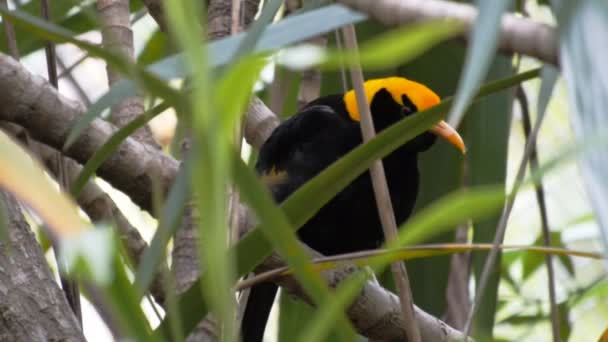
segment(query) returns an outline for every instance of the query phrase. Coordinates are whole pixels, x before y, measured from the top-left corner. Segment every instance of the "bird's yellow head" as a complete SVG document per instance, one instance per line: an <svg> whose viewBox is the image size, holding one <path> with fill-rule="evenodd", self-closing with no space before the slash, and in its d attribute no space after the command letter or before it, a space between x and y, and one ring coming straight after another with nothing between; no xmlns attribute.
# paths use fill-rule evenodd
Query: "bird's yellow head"
<svg viewBox="0 0 608 342"><path fill-rule="evenodd" d="M438 95L426 86L420 83L401 77L387 77L389 78L374 79L366 81L364 85L368 106L372 105L375 96L384 89L389 94L394 102L401 108L403 113L412 113L425 110L440 103L441 99ZM463 140L457 132L444 121L441 121L429 131L446 140L465 153L466 149ZM355 121L360 121L360 113L358 108L354 89L344 94L343 100L350 118Z"/></svg>

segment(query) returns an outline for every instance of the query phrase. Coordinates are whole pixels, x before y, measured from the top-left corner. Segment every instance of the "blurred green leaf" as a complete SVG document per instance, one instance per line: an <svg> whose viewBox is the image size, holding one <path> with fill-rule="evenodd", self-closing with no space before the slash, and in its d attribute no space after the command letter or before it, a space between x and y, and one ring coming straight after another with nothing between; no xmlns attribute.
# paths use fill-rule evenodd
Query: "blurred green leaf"
<svg viewBox="0 0 608 342"><path fill-rule="evenodd" d="M569 101L573 109L569 117L577 140L582 141L607 131L606 112L608 105L608 68L606 68L605 57L608 52L608 45L595 43L608 32L608 5L605 1L589 0L571 1L557 0L552 2L560 29L560 63L568 88ZM604 151L598 149L583 157L580 163L580 167L593 209L596 214L604 247L608 252L608 209L606 199L608 195L608 178L604 176L608 173L608 157Z"/></svg>
<svg viewBox="0 0 608 342"><path fill-rule="evenodd" d="M67 29L77 33L83 33L97 27L93 21L81 10L76 11L76 13L70 13L74 6L73 1L54 1L50 3L50 16L55 23ZM15 33L20 54L24 56L36 50L44 48L45 41L39 37L30 34L25 30L16 27ZM41 4L39 0L32 0L18 7L18 11L23 11L35 16L40 16ZM0 51L8 51L7 43L7 39L0 39ZM0 37L6 37L4 26L0 26ZM89 11L93 6L88 6Z"/></svg>
<svg viewBox="0 0 608 342"><path fill-rule="evenodd" d="M513 91L505 91L487 97L472 106L463 122L464 139L469 149L467 156L468 160L468 182L471 186L490 185L499 185L506 189L507 160L508 156L508 142L510 133L513 96ZM491 338L494 325L494 320L500 275L500 267L495 267L488 280L486 290L472 325L474 336ZM495 216L482 220L473 221L473 242L478 243L492 243L500 216L498 212ZM488 78L506 77L514 73L510 57L499 56L491 64ZM473 253L473 267L475 278L478 284L488 253L484 252ZM500 252L495 265L501 265Z"/></svg>
<svg viewBox="0 0 608 342"><path fill-rule="evenodd" d="M432 148L419 156L420 187L415 212L425 207L436 200L461 187L463 182L464 156L454 152L453 146L439 139ZM465 50L462 46L453 42L446 42L435 47L415 60L399 68L399 73L428 86L442 98L455 93ZM416 275L416 281L411 284L415 303L426 311L437 316L443 315L447 306L447 298L443 295L437 295L446 293L450 268L450 257L441 257L430 259L418 259L407 262L408 272ZM433 238L427 243L454 242L454 232L449 231ZM469 150L477 147L466 145ZM426 272L431 268L435 272Z"/></svg>
<svg viewBox="0 0 608 342"><path fill-rule="evenodd" d="M524 280L534 273L539 267L544 265L545 259L543 256L539 255L524 254L522 260L522 264L523 268L522 272L522 276ZM565 248L561 236L561 232L557 231L550 233L550 245L553 247ZM569 257L565 256L560 256L559 259L562 264L566 269L571 276L574 276L574 266L572 262ZM534 245L539 246L543 246L543 239L542 235L535 240Z"/></svg>
<svg viewBox="0 0 608 342"><path fill-rule="evenodd" d="M291 342L296 339L301 329L315 314L316 310L305 302L292 297L285 292L281 290L279 298L279 311L278 334L278 342Z"/></svg>
<svg viewBox="0 0 608 342"><path fill-rule="evenodd" d="M76 236L82 233L88 225L79 215L77 206L70 198L56 188L45 174L43 167L29 157L29 154L9 138L5 133L0 131L0 180L0 187L12 193L36 212L52 231L57 239Z"/></svg>
<svg viewBox="0 0 608 342"><path fill-rule="evenodd" d="M218 322L222 339L232 341L237 339L234 317L235 303L232 289L234 276L234 263L232 257L227 252L229 233L227 223L227 188L231 167L230 161L233 129L224 130L218 113L217 90L215 86L208 59L207 46L199 41L204 35L203 29L199 24L199 13L206 13L202 3L193 1L170 1L165 4L165 8L170 30L178 46L184 51L182 56L184 65L191 73L189 80L190 91L182 115L191 130L192 147L188 154L193 162L189 165L195 210L201 219L195 221L197 229L196 233L200 240L197 246L200 274L206 273L208 277L202 279L199 289Z"/></svg>
<svg viewBox="0 0 608 342"><path fill-rule="evenodd" d="M135 281L134 286L139 291L139 295L142 296L146 293L156 274L158 266L165 256L167 245L169 241L181 224L185 205L191 194L190 176L187 171L191 168L187 165L191 162L187 160L180 170L173 185L170 190L159 218L158 219L158 227L150 244L143 254L135 275Z"/></svg>
<svg viewBox="0 0 608 342"><path fill-rule="evenodd" d="M419 259L473 251L487 251L493 249L493 244L447 243L437 243L435 244L418 244L390 249L379 249L342 254L317 258L313 262L316 270L325 270L339 268L344 265L345 261L358 266L367 266L372 265L378 260L391 262ZM515 251L519 253L537 255L547 255L568 256L600 260L607 258L601 254L579 250L570 250L565 248L521 245L499 245L498 248L506 252ZM294 274L292 269L286 266L285 267L273 270L268 272L282 276ZM440 225L436 232L428 232L431 236L440 234L445 230L453 229L446 225ZM481 193L488 192L488 198L495 199L491 196L492 188L487 189L476 189L475 191ZM451 197L465 197L461 191L445 196L446 200ZM481 216L490 211L484 207ZM416 236L416 240L422 241L424 239ZM499 189L495 187L494 192L499 193ZM465 202L469 203L472 201L466 198ZM450 210L456 213L456 209Z"/></svg>
<svg viewBox="0 0 608 342"><path fill-rule="evenodd" d="M138 64L146 66L163 59L167 57L171 47L169 39L167 34L157 29L150 37L146 43L142 51L137 58Z"/></svg>
<svg viewBox="0 0 608 342"><path fill-rule="evenodd" d="M251 24L243 40L241 41L236 50L229 60L237 60L247 53L254 49L267 26L272 22L283 2L282 0L269 0L263 2L263 7L260 14L253 24Z"/></svg>
<svg viewBox="0 0 608 342"><path fill-rule="evenodd" d="M170 107L167 102L163 102L139 116L117 131L92 155L86 163L76 179L71 186L71 193L74 198L78 198L85 185L107 158L113 154L124 141L126 139L134 132L148 123L152 119Z"/></svg>
<svg viewBox="0 0 608 342"><path fill-rule="evenodd" d="M490 2L489 1L477 0L476 7L479 12L471 34L471 42L465 58L464 70L460 80L453 107L452 107L448 116L448 121L453 127L458 127L476 91L482 82L491 65L496 49L501 26L501 18L503 14L513 1L509 0L498 0Z"/></svg>
<svg viewBox="0 0 608 342"><path fill-rule="evenodd" d="M104 287L104 299L108 300L111 311L115 316L117 322L126 334L128 336L136 341L141 341L160 342L161 339L151 334L152 330L148 322L147 318L140 305L139 298L130 282L119 254L115 252L113 259L113 264L114 276L113 281L109 283L109 286Z"/></svg>
<svg viewBox="0 0 608 342"><path fill-rule="evenodd" d="M274 202L269 192L257 177L243 162L237 162L234 167L234 179L245 202L255 211L256 215L261 222L256 229L262 232L266 238L280 254L285 261L294 268L294 274L308 295L312 297L313 301L318 305L322 303L331 301L330 291L320 274L316 272L305 250L295 234L295 230L291 225L287 217ZM354 331L349 322L344 316L337 316L334 320L339 326L339 341L351 341L354 336ZM323 339L304 339L310 341L314 341Z"/></svg>
<svg viewBox="0 0 608 342"><path fill-rule="evenodd" d="M371 39L363 41L360 45L359 58L355 55L347 51L333 51L328 54L322 67L334 69L339 68L342 64L349 65L359 63L367 70L373 70L384 69L398 66L421 55L426 51L440 42L452 37L462 34L463 26L457 22L443 21L434 21L405 26L395 29L387 31Z"/></svg>

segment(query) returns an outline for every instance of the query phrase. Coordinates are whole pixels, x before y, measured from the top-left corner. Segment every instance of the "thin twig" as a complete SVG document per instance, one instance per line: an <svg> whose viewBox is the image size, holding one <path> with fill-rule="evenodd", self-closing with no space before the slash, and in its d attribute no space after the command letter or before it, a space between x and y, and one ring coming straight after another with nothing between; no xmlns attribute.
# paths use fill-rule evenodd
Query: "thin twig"
<svg viewBox="0 0 608 342"><path fill-rule="evenodd" d="M553 342L560 342L560 324L556 300L555 277L552 260L552 255L546 253L545 260L547 270L551 320L552 326ZM543 240L544 246L550 247L551 243L550 232L545 198L545 194L542 179L539 179L535 185L535 189L541 221ZM528 99L523 87L520 84L516 89L516 98L520 104L522 115L524 132L527 142L529 139L531 128L531 122ZM535 173L539 168L539 159L537 153L536 143L532 141L532 149L529 162L530 172Z"/></svg>
<svg viewBox="0 0 608 342"><path fill-rule="evenodd" d="M347 92L349 88L348 85L348 81L343 60L341 60L340 65L340 69L341 83L343 92ZM342 38L337 29L335 32L334 30L336 46L339 52L343 50L342 43Z"/></svg>
<svg viewBox="0 0 608 342"><path fill-rule="evenodd" d="M234 183L231 183L229 191L230 196L229 199L229 221L230 243L236 243L239 238L240 216L239 204L240 202L240 195ZM231 35L237 34L242 28L242 21L244 18L242 14L242 0L232 0L231 13ZM240 119L235 125L233 129L234 139L234 143L236 150L240 153L242 148L243 132L243 123Z"/></svg>
<svg viewBox="0 0 608 342"><path fill-rule="evenodd" d="M426 254L420 254L416 257L414 252L421 252L442 251L456 255L469 253L473 251L484 251L491 250L494 246L488 243L432 243L417 245L400 247L394 250L378 249L361 251L329 256L314 256L311 261L314 264L319 266L317 270L322 271L330 269L336 269L348 263L354 264L358 266L366 266L372 263L375 257L386 256L391 253L408 252L412 252L412 258L421 258L430 256ZM521 245L517 244L509 245L500 244L498 249L505 250L517 250L529 252L542 253L546 255L564 255L567 251L567 255L601 260L607 258L603 255L598 253L579 250L568 250L562 248L550 247L540 247L528 245ZM293 268L289 266L282 266L266 269L252 277L248 278L237 283L235 287L236 291L262 283L276 280L280 278L293 275ZM398 257L402 256L407 260L407 254L394 254Z"/></svg>
<svg viewBox="0 0 608 342"><path fill-rule="evenodd" d="M92 103L88 95L80 84L76 79L71 71L67 71L65 63L60 56L57 56L57 63L60 68L65 71L59 75L58 78L62 78L62 75L66 77L68 81L69 81L76 91L79 97L85 105L86 107L90 107Z"/></svg>
<svg viewBox="0 0 608 342"><path fill-rule="evenodd" d="M57 261L62 287L71 308L81 327L82 327L82 313L80 299L80 292L78 282L74 279L69 279L65 272L66 268L58 257L59 251L58 246L58 241L54 241L53 246L54 251ZM57 64L57 56L54 42L47 41L45 45L45 53L49 83L56 89L58 89ZM56 150L55 157L59 166L58 175L57 179L61 188L65 191L69 186L68 180L61 153ZM49 0L43 0L41 3L41 15L46 21L51 22Z"/></svg>
<svg viewBox="0 0 608 342"><path fill-rule="evenodd" d="M540 113L534 127L529 136L525 148L524 154L520 163L513 187L505 205L496 229L495 238L493 242L494 247L490 252L485 262L475 296L475 299L470 311L465 325L464 332L465 336L469 336L473 318L479 306L489 279L490 274L495 265L495 262L499 251L498 247L504 239L508 218L512 210L515 198L522 183L529 160L540 128L544 117L544 113Z"/></svg>
<svg viewBox="0 0 608 342"><path fill-rule="evenodd" d="M16 35L14 27L10 21L3 18L3 24L5 31L6 40L9 52L9 53L15 60L19 60L20 56L17 44ZM8 8L7 0L0 0L0 4Z"/></svg>
<svg viewBox="0 0 608 342"><path fill-rule="evenodd" d="M397 226L388 187L382 162L377 159L370 168L371 177L376 200L385 239L389 243L397 238ZM409 342L417 342L421 341L420 333L414 315L413 303L407 271L403 262L393 262L391 268L395 283L398 288L402 311L406 325L406 329ZM361 114L361 129L364 142L371 140L375 135L375 131L364 88L364 80L362 71L360 65L354 65L350 67L351 78L355 90L357 105ZM345 47L353 53L358 53L358 45L356 37L356 33L353 25L349 25L342 29L345 42Z"/></svg>

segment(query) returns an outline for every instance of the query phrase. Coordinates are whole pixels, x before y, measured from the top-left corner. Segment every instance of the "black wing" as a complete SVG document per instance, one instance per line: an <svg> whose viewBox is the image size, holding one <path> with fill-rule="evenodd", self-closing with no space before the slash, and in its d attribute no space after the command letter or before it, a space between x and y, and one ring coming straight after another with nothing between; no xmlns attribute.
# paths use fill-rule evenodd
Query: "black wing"
<svg viewBox="0 0 608 342"><path fill-rule="evenodd" d="M312 178L352 148L352 138L347 139L346 135L357 132L358 126L326 105L315 105L306 108L278 126L261 148L256 168L270 187L276 200L280 202L299 187Z"/></svg>
<svg viewBox="0 0 608 342"><path fill-rule="evenodd" d="M353 123L347 120L329 106L323 105L311 105L287 120L277 127L261 148L256 168L266 183L270 188L276 201L281 202L300 186L324 169L347 151L344 135L352 128ZM242 337L244 342L262 342L266 324L278 287L273 283L266 283L253 286L250 293L242 322Z"/></svg>

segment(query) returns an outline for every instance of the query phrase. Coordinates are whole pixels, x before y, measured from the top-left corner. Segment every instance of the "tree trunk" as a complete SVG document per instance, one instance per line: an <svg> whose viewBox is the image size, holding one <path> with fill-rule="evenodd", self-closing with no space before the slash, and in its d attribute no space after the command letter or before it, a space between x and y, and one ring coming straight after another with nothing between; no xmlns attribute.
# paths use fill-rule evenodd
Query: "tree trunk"
<svg viewBox="0 0 608 342"><path fill-rule="evenodd" d="M4 208L7 233L8 240L0 240L0 308L0 341L25 341L29 342L44 341L85 341L81 329L53 275L50 270L41 249L23 216L19 207L12 196L0 191L0 203Z"/></svg>

